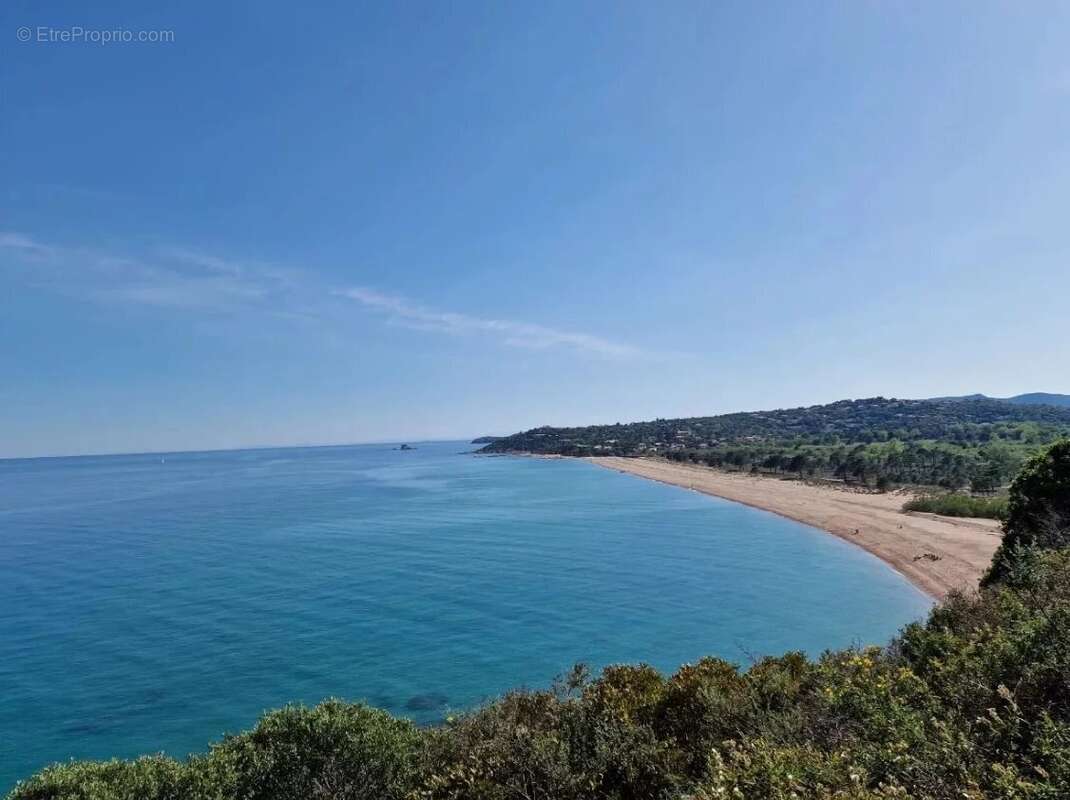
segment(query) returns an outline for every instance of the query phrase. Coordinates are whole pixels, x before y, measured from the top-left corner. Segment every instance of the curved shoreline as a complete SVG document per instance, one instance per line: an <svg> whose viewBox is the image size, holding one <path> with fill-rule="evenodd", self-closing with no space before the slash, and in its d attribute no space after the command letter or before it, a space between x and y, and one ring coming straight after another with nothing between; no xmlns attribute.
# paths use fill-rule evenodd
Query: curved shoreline
<svg viewBox="0 0 1070 800"><path fill-rule="evenodd" d="M602 467L710 495L777 514L835 535L878 557L929 596L939 600L952 590L974 591L1000 540L999 524L994 521L904 513L899 509L906 498L901 494L867 494L785 480L725 472L706 467L645 458L628 458L604 456L582 459Z"/></svg>

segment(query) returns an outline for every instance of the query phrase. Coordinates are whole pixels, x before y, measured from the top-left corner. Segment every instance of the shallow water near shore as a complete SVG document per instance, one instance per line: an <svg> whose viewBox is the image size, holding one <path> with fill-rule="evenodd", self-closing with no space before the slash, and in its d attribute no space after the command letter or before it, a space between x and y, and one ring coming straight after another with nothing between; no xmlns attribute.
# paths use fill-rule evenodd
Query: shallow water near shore
<svg viewBox="0 0 1070 800"><path fill-rule="evenodd" d="M0 461L0 793L48 762L162 751L178 756L204 749L224 732L250 727L262 711L293 701L313 703L330 696L362 700L426 725L515 686L541 687L578 660L593 665L644 661L666 671L708 654L746 663L756 656L800 648L815 656L826 648L887 641L901 625L924 616L932 601L878 559L834 537L775 515L576 461L466 456L467 443L427 443L405 452L386 445Z"/></svg>

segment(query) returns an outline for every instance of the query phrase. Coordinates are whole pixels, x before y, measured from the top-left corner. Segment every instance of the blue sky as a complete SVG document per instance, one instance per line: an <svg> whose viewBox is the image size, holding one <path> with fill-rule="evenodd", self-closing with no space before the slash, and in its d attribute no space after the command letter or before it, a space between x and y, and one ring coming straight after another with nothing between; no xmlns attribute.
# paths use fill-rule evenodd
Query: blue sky
<svg viewBox="0 0 1070 800"><path fill-rule="evenodd" d="M383 3L258 3L4 3L0 33L0 456L464 437L550 424L606 422L818 403L848 397L1070 391L1070 49L1070 7L1062 3ZM76 25L86 30L172 31L168 43L39 41Z"/></svg>

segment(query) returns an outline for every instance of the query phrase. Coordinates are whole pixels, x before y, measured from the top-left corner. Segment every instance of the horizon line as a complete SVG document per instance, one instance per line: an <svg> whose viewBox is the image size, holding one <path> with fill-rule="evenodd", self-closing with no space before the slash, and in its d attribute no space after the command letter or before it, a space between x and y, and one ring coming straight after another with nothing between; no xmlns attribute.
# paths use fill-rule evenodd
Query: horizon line
<svg viewBox="0 0 1070 800"><path fill-rule="evenodd" d="M386 439L370 441L304 444L269 444L232 447L200 448L180 450L115 451L86 453L52 454L29 456L0 456L0 462L54 459L91 458L133 456L155 456L201 454L228 453L283 449L320 449L412 443L419 444L429 444L455 442L472 444L472 440L465 437L460 439L448 438L404 439ZM492 434L479 434L483 436Z"/></svg>

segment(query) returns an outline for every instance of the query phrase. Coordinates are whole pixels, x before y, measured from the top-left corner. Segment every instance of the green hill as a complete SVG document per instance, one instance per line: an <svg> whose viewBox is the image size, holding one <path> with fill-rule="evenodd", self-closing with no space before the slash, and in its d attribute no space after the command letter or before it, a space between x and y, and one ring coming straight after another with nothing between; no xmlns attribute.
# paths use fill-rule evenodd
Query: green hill
<svg viewBox="0 0 1070 800"><path fill-rule="evenodd" d="M1027 393L1005 399L1009 403L1033 405L1041 404L1058 406L1063 407L1070 407L1070 395L1045 393Z"/></svg>
<svg viewBox="0 0 1070 800"><path fill-rule="evenodd" d="M577 456L604 455L631 456L654 455L722 468L835 479L872 485L911 484L993 491L1006 483L1017 471L1024 459L1070 432L1070 409L1051 405L1017 404L989 398L905 400L878 397L800 408L567 428L541 427L499 439L480 450L485 453L523 452Z"/></svg>
<svg viewBox="0 0 1070 800"><path fill-rule="evenodd" d="M1039 392L1015 395L1005 398L991 398L983 394L977 394L955 397L931 398L935 400L977 400L992 399L1019 405L1050 405L1062 407L1070 407L1070 395Z"/></svg>

